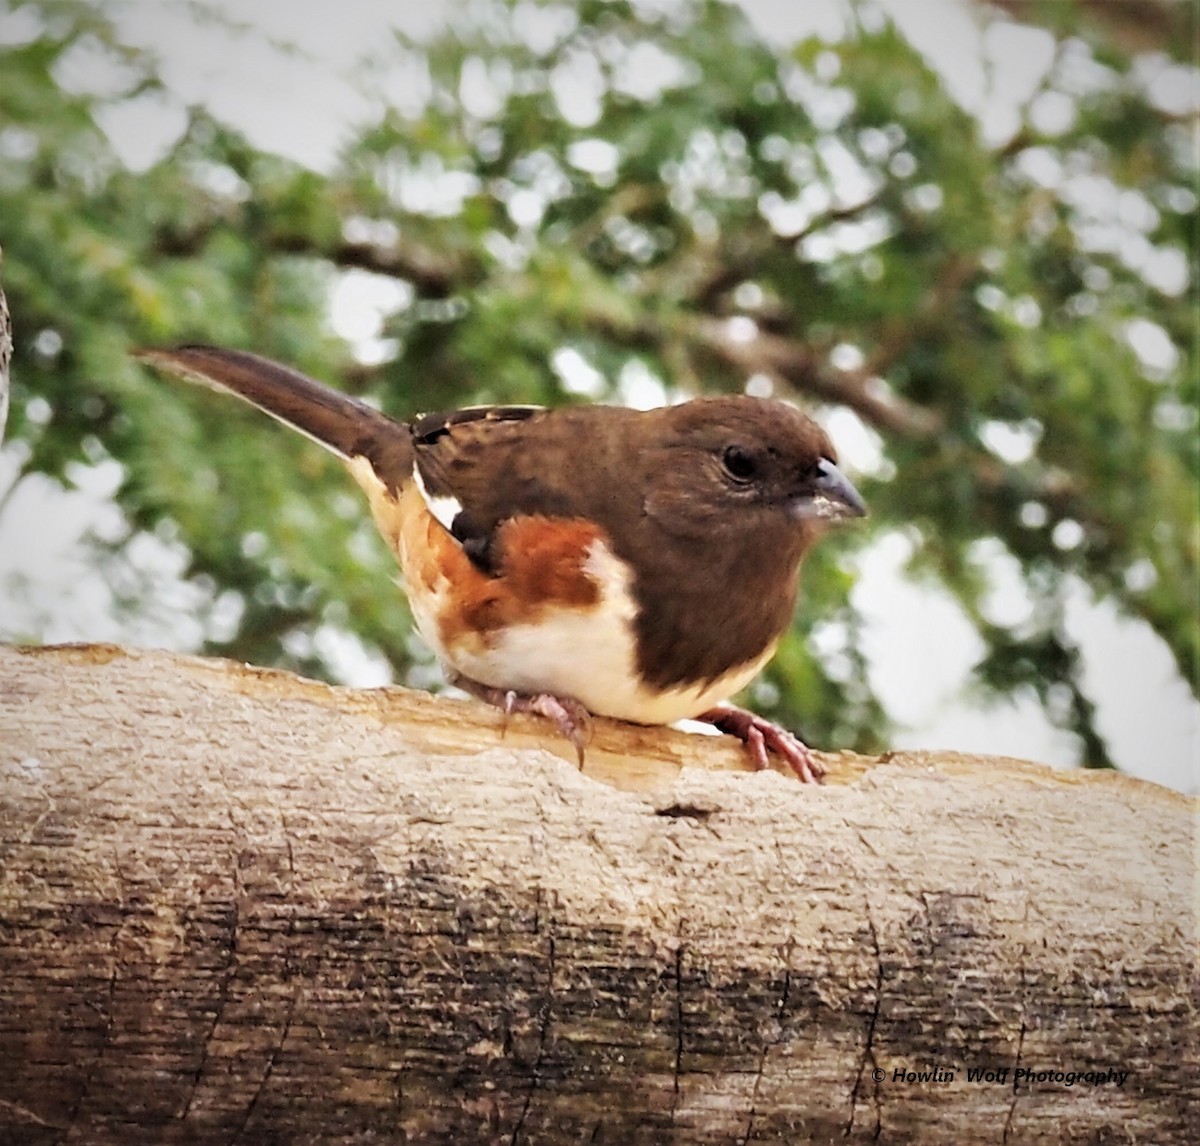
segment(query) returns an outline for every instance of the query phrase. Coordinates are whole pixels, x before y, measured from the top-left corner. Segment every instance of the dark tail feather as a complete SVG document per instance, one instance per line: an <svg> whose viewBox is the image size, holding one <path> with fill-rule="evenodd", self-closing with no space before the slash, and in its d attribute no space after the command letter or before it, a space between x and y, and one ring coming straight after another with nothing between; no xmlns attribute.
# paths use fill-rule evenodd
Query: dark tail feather
<svg viewBox="0 0 1200 1146"><path fill-rule="evenodd" d="M191 345L168 349L144 349L135 352L135 358L182 378L239 397L347 460L359 456L366 457L382 480L394 489L404 484L411 473L413 454L409 427L390 418L374 408L283 365L251 353L213 346Z"/></svg>

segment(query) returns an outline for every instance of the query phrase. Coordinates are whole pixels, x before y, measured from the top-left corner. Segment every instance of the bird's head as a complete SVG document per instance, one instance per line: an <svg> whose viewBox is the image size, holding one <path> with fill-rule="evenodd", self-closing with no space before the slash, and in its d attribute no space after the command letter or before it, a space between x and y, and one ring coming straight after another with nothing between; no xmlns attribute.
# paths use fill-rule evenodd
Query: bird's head
<svg viewBox="0 0 1200 1146"><path fill-rule="evenodd" d="M827 434L815 421L787 403L741 396L728 396L696 400L654 412L662 415L663 428L652 464L657 468L645 509L665 527L679 533L712 532L717 535L751 531L812 537L825 525L867 514L866 505L856 489L837 467L835 449Z"/></svg>

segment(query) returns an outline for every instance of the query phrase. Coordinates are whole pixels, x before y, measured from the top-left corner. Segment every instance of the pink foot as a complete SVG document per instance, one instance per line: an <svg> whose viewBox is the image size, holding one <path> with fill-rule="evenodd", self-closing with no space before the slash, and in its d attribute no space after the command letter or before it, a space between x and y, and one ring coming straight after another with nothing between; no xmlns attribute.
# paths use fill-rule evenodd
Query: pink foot
<svg viewBox="0 0 1200 1146"><path fill-rule="evenodd" d="M590 729L590 713L582 704L569 697L559 697L546 693L531 695L484 685L455 673L450 682L486 703L502 709L506 715L516 712L540 715L552 721L557 729L575 748L580 768L584 765L585 747Z"/></svg>
<svg viewBox="0 0 1200 1146"><path fill-rule="evenodd" d="M721 704L699 715L695 719L711 724L721 731L741 739L747 746L756 767L761 770L769 767L768 750L772 750L784 759L803 783L818 783L825 770L802 741L785 729L752 712L733 705Z"/></svg>

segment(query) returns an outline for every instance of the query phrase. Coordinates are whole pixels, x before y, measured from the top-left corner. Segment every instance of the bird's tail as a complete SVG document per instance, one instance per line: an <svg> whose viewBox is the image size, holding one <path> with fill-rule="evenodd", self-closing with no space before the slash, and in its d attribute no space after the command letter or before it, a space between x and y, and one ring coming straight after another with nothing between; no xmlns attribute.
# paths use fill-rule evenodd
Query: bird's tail
<svg viewBox="0 0 1200 1146"><path fill-rule="evenodd" d="M283 365L251 353L213 346L188 345L172 348L136 350L135 357L176 376L240 398L301 433L348 461L365 456L378 476L391 488L400 488L411 474L413 458L411 429L370 406Z"/></svg>

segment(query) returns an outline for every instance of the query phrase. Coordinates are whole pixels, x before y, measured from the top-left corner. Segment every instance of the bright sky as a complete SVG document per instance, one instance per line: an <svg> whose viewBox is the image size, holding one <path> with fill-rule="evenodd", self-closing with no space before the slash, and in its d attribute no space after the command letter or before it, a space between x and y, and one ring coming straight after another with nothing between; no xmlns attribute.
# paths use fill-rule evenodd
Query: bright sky
<svg viewBox="0 0 1200 1146"><path fill-rule="evenodd" d="M111 112L102 124L128 164L136 168L152 163L183 129L183 106L199 102L246 132L256 144L318 169L329 167L338 147L386 101L404 105L420 88L419 74L363 67L360 59L385 45L388 26L401 21L409 32L427 31L440 17L439 5L391 5L372 0L340 0L333 20L329 4L267 0L219 0L208 5L243 25L244 34L194 22L190 6L128 0L117 7L125 36L160 53L170 98L141 97ZM203 630L187 615L201 605L196 590L178 580L187 555L180 538L147 539L130 557L120 576L149 588L154 608L134 621L121 613L80 535L117 533L124 527L109 498L121 474L104 464L78 473L80 487L64 493L35 475L22 482L0 518L0 583L11 591L0 603L0 638L38 630L46 640L117 640L179 648L196 648ZM1074 762L1075 743L1048 723L1033 698L986 710L964 693L964 677L982 648L974 629L947 596L907 583L900 574L909 543L895 532L881 537L864 558L852 599L865 618L871 681L900 728L895 747L949 748L1023 757L1057 765ZM1124 619L1078 584L1071 595L1066 624L1085 650L1085 689L1099 707L1099 725L1123 769L1178 789L1195 791L1200 710L1165 646L1145 625ZM1016 128L1016 105L1028 99L1049 63L1052 43L1046 32L1012 25L982 35L967 6L955 0L887 0L881 3L944 76L955 98L978 115L987 138L1003 140ZM783 41L813 32L835 36L843 17L837 0L742 0L764 32ZM368 347L381 310L396 305L395 286L380 288L365 276L349 275L332 301L331 319L341 334ZM983 548L978 557L994 578L996 611L1019 611L1024 603L1010 560ZM364 686L383 682L384 667L350 643L330 636L350 681ZM850 461L869 469L872 446L850 417L830 426ZM62 81L92 90L108 82L95 59L82 52L65 66ZM23 458L17 447L0 452L0 506ZM20 10L0 27L0 44L22 39ZM1049 106L1038 114L1066 114Z"/></svg>

